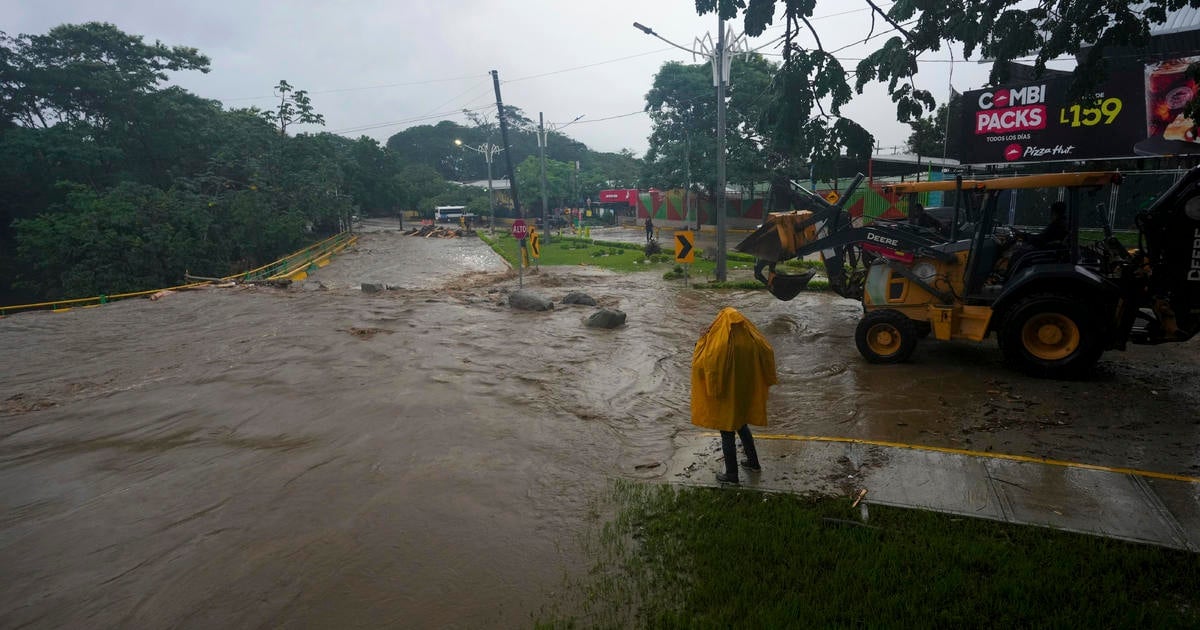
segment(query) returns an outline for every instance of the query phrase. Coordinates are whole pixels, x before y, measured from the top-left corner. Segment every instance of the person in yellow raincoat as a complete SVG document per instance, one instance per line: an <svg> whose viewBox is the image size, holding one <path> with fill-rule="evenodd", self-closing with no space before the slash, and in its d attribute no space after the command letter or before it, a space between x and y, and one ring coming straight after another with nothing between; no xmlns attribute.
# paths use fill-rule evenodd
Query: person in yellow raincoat
<svg viewBox="0 0 1200 630"><path fill-rule="evenodd" d="M773 348L757 328L736 309L728 307L722 309L714 321L697 342L693 353L691 411L692 424L720 431L726 471L717 475L717 481L724 483L739 483L734 432L740 437L746 457L740 464L753 471L761 470L749 424L767 426L766 403L770 386L778 383Z"/></svg>

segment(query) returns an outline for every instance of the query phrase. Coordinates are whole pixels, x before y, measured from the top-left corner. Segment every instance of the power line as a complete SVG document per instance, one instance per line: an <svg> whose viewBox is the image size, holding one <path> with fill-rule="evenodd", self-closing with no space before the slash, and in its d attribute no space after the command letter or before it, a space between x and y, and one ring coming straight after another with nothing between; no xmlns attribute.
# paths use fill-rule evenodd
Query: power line
<svg viewBox="0 0 1200 630"><path fill-rule="evenodd" d="M353 87L314 91L307 92L312 95L337 93L366 90L431 84L438 83L460 81L480 77L476 74L457 77L387 84ZM270 96L259 96L218 99L225 102L256 100L274 99L279 97L272 95Z"/></svg>
<svg viewBox="0 0 1200 630"><path fill-rule="evenodd" d="M612 59L585 65L579 66L533 75L505 80L501 82L504 84L511 83L554 75L593 67L659 53L671 50L671 48L660 49L636 54Z"/></svg>
<svg viewBox="0 0 1200 630"><path fill-rule="evenodd" d="M454 110L429 114L412 118L388 122L376 123L330 131L330 133L340 134L353 133L392 126L395 126L450 116L459 115L463 115L464 109L459 108ZM464 110L466 111L483 111L493 106L489 104L484 106Z"/></svg>
<svg viewBox="0 0 1200 630"><path fill-rule="evenodd" d="M646 110L640 110L624 114L623 114L600 118L585 120L581 120L575 123L580 125L600 122L633 116L639 114L647 114Z"/></svg>

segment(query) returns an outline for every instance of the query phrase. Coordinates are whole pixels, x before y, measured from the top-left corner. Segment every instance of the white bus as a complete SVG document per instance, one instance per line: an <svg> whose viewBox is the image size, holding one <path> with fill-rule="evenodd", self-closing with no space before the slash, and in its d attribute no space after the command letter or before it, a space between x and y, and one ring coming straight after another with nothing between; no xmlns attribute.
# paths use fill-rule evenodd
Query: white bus
<svg viewBox="0 0 1200 630"><path fill-rule="evenodd" d="M465 212L465 206L437 206L435 209L434 218L435 222L442 223L450 222L455 223L464 222L468 224L472 223L475 219L476 214Z"/></svg>

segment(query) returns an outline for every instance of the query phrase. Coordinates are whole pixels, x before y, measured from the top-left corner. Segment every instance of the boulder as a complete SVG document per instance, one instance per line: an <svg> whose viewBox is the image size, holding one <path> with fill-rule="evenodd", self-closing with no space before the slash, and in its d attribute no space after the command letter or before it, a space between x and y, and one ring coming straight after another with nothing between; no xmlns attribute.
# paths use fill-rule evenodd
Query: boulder
<svg viewBox="0 0 1200 630"><path fill-rule="evenodd" d="M310 279L300 285L302 290L307 291L319 291L328 290L328 287L322 282Z"/></svg>
<svg viewBox="0 0 1200 630"><path fill-rule="evenodd" d="M596 306L596 302L595 299L585 293L579 292L569 292L562 300L562 304L577 304L589 306Z"/></svg>
<svg viewBox="0 0 1200 630"><path fill-rule="evenodd" d="M377 293L385 289L385 285L381 283L363 283L359 286L364 293Z"/></svg>
<svg viewBox="0 0 1200 630"><path fill-rule="evenodd" d="M622 326L626 321L626 314L618 310L601 309L590 316L586 321L586 326L596 328L605 328L610 329Z"/></svg>
<svg viewBox="0 0 1200 630"><path fill-rule="evenodd" d="M509 304L512 308L523 310L544 311L553 309L553 302L542 296L527 290L519 290L509 295Z"/></svg>

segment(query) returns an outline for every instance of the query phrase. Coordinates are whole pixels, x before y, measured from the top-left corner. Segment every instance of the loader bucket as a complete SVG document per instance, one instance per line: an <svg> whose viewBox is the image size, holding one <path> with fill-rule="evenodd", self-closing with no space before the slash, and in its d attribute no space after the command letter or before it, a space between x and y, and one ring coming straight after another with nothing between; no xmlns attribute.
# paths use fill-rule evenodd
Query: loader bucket
<svg viewBox="0 0 1200 630"><path fill-rule="evenodd" d="M803 273L794 275L790 274L781 274L777 273L773 274L768 285L769 292L778 299L782 301L790 301L803 290L816 273L815 269L810 269Z"/></svg>
<svg viewBox="0 0 1200 630"><path fill-rule="evenodd" d="M734 248L738 251L750 254L759 259L776 262L793 258L797 248L816 239L816 229L810 223L813 212L804 210L784 213L771 213L763 224Z"/></svg>

